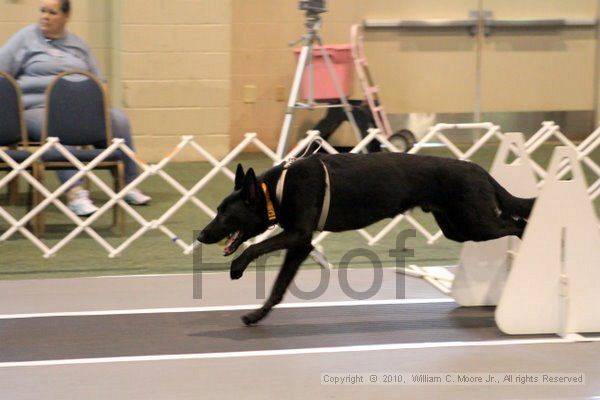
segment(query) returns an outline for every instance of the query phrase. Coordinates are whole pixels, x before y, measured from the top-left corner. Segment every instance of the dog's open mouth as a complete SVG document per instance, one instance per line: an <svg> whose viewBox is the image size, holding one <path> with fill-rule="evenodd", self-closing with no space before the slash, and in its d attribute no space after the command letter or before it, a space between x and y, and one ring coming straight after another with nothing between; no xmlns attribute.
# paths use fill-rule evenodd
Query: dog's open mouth
<svg viewBox="0 0 600 400"><path fill-rule="evenodd" d="M242 243L243 242L243 238L242 231L238 231L229 235L229 236L223 251L224 256L228 256L234 253Z"/></svg>

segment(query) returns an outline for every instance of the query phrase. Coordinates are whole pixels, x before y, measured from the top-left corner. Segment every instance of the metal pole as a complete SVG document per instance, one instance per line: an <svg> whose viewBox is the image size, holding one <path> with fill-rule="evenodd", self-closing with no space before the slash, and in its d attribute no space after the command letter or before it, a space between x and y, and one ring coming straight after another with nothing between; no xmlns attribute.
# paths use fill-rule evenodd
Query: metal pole
<svg viewBox="0 0 600 400"><path fill-rule="evenodd" d="M475 123L481 122L481 100L482 92L481 94L482 78L482 61L483 41L485 32L484 23L484 16L482 0L478 0L477 20L476 41L476 53L475 76L475 87L474 120ZM473 136L474 142L478 139L477 135L475 132Z"/></svg>
<svg viewBox="0 0 600 400"><path fill-rule="evenodd" d="M276 153L279 158L283 159L289 143L290 133L295 108L305 108L309 109L342 107L348 120L352 127L359 141L363 138L354 118L351 107L344 93L338 80L330 58L323 46L322 40L319 33L321 24L321 17L317 14L312 14L307 12L306 18L307 34L302 38L303 46L297 64L293 82L281 131ZM321 49L328 72L340 99L341 105L316 106L314 100L313 83L313 60L314 50L313 46L315 42L321 46ZM308 73L309 85L309 90L307 104L302 104L298 103L298 99L301 83L303 79L305 70L308 65L309 69Z"/></svg>
<svg viewBox="0 0 600 400"><path fill-rule="evenodd" d="M329 55L323 45L321 38L317 34L317 41L321 47L321 51L324 58L325 63L331 78L339 97L343 107L346 116L359 142L362 140L362 136L354 118L350 104L348 102L346 97L340 84Z"/></svg>
<svg viewBox="0 0 600 400"><path fill-rule="evenodd" d="M289 141L290 130L294 112L298 97L303 74L309 52L312 52L312 44L305 43L301 50L295 73L291 91L283 124L281 131L276 154L281 160L284 157Z"/></svg>

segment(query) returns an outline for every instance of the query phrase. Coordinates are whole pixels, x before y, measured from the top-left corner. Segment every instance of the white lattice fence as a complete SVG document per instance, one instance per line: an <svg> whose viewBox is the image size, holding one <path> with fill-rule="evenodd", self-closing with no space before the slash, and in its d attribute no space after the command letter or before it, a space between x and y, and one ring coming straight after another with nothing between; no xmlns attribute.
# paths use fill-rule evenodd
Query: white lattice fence
<svg viewBox="0 0 600 400"><path fill-rule="evenodd" d="M4 208L0 206L0 215L10 226L0 237L0 241L6 241L18 231L40 250L46 258L53 256L84 231L107 252L109 257L117 256L127 249L131 244L152 230L160 231L172 242L181 247L186 254L193 252L193 243L187 243L168 228L167 221L185 204L190 202L210 217L214 217L215 212L195 195L220 173L233 180L235 175L226 166L249 146L254 145L274 160L278 160L275 154L257 138L256 133L248 133L243 141L221 160L218 160L189 136L182 137L182 141L159 163L150 165L141 160L127 147L122 139L114 139L111 145L89 164L84 165L66 149L62 146L57 138L50 138L26 160L19 164L0 148L0 158L13 169L0 180L0 189L17 176L22 177L46 198L24 216L17 220ZM123 200L126 193L146 180L150 176L157 176L161 178L177 192L182 197L157 219L148 220ZM94 168L113 152L120 150L135 161L141 170L140 175L117 194L93 172ZM103 191L109 198L93 215L86 219L78 218L59 198L76 182L85 176ZM77 173L66 182L51 192L26 170L40 160L44 153L53 150L58 151L72 164ZM51 247L27 229L26 225L51 203L75 224L75 228L56 244ZM90 226L115 204L125 210L140 226L136 231L117 247L112 246ZM163 169L185 148L191 148L207 160L213 167L210 172L201 178L189 191Z"/></svg>
<svg viewBox="0 0 600 400"><path fill-rule="evenodd" d="M198 192L209 185L214 178L221 174L233 181L235 175L227 166L249 146L255 146L276 164L302 154L318 137L318 131L309 131L306 137L282 160L252 133L246 134L244 140L221 160L213 156L190 136L183 136L181 142L159 163L150 165L139 159L124 143L122 139L117 139L92 162L84 165L62 146L56 138L50 138L26 160L20 164L11 159L8 154L0 149L0 158L13 169L0 180L0 189L17 176L21 176L46 198L20 219L15 218L5 209L0 206L0 215L10 226L0 237L1 242L19 232L43 253L46 258L53 256L84 231L107 252L109 257L117 256L150 231L161 231L169 240L179 246L186 255L193 252L195 244L184 241L168 227L169 221L177 211L190 202L211 219L216 213L198 197ZM503 136L499 126L489 123L474 124L437 124L409 151L416 154L433 141L442 143L458 160L469 160L486 144ZM590 184L588 192L592 200L600 200L600 168L591 155L600 144L600 127L577 146L568 139L553 122L544 122L541 128L526 143L527 153L532 154L539 150L541 145L553 139L576 150L580 161L596 175ZM137 187L150 176L159 177L177 193L182 196L157 219L147 220L123 200L124 195L133 188ZM78 173L51 193L26 170L40 159L43 153L55 149L72 163ZM93 172L95 166L117 149L134 159L141 170L140 175L117 194ZM86 176L110 198L93 215L85 220L75 215L60 199L72 184ZM75 224L75 228L56 244L51 247L27 229L27 223L51 203ZM115 248L90 226L115 205L123 208L128 215L139 224L139 228ZM165 168L183 149L191 149L208 161L213 168L188 189L166 172ZM433 244L443 236L441 230L430 232L410 214L406 213L396 217L377 233L372 235L363 229L357 231L368 245L375 245L392 232L402 222L406 222L426 238L428 244ZM449 130L475 130L482 130L483 134L469 149L463 151L446 135ZM374 140L378 141L389 151L400 151L376 129L372 129L366 137L352 149L353 153L361 152ZM539 177L541 186L546 175L544 168L534 162L532 166ZM313 243L319 247L330 232L322 232L314 238ZM330 144L319 138L322 148L329 153L337 152ZM263 240L274 231L268 231L256 240ZM565 165L560 174L568 173L569 166Z"/></svg>
<svg viewBox="0 0 600 400"><path fill-rule="evenodd" d="M600 127L593 132L583 141L577 146L561 132L559 126L550 121L545 123L546 130L540 130L527 141L525 145L527 152L531 155L535 153L541 145L552 139L557 140L561 145L570 147L576 151L578 160L587 168L592 171L595 175L593 182L588 182L588 193L592 200L596 200L600 195L600 168L597 163L592 159L591 155L600 145ZM559 173L559 178L562 177L570 171L571 165L565 160ZM547 175L545 170L541 169L535 169L540 178L539 186L543 185L543 181Z"/></svg>
<svg viewBox="0 0 600 400"><path fill-rule="evenodd" d="M57 138L48 138L47 142L36 151L26 160L19 165L0 149L0 157L14 169L0 181L0 188L4 186L12 179L18 175L22 177L46 198L19 220L14 219L5 209L0 207L0 215L10 224L10 228L0 236L0 241L5 241L18 231L42 251L45 257L49 257L55 254L80 233L84 231L102 247L111 254L115 249L90 226L98 218L115 203L122 207L136 220L143 219L136 211L123 200L124 194L144 178L144 173L119 193L115 193L110 187L94 174L93 169L101 162L112 153L117 150L128 151L122 139L114 139L111 145L88 164L84 165L65 148L59 142ZM86 176L100 188L110 199L90 218L83 220L72 212L58 197L65 193L76 181ZM50 248L43 241L36 237L26 228L26 224L51 203L55 205L59 210L75 224L76 228L58 243ZM39 160L45 152L51 150L58 151L77 169L77 173L53 192L51 192L31 175L26 169Z"/></svg>

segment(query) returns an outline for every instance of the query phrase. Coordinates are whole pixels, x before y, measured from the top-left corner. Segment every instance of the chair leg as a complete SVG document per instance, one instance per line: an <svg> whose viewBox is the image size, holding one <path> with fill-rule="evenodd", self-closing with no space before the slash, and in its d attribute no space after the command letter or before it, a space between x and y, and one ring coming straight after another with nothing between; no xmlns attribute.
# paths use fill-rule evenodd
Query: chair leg
<svg viewBox="0 0 600 400"><path fill-rule="evenodd" d="M37 192L32 185L28 185L28 194L27 199L28 213L34 208L36 204L38 204ZM36 222L35 224L35 218L27 223L27 227L36 237L38 236L37 227ZM32 177L36 178L35 166L32 169Z"/></svg>
<svg viewBox="0 0 600 400"><path fill-rule="evenodd" d="M112 176L113 182L113 189L117 194L119 191L118 173L117 168L119 167L113 167L109 170ZM120 207L116 202L115 204L112 208L112 212L113 216L111 228L116 228L118 224L118 210Z"/></svg>
<svg viewBox="0 0 600 400"><path fill-rule="evenodd" d="M18 203L19 195L19 176L17 176L9 182L7 186L8 186L8 197L9 205L13 206L17 204Z"/></svg>
<svg viewBox="0 0 600 400"><path fill-rule="evenodd" d="M43 238L45 235L45 209L43 209L33 218L34 234L39 238ZM44 177L44 168L43 164L34 163L33 168L33 177L40 182L41 185L43 185ZM44 196L32 187L33 196L33 207L37 206L42 200Z"/></svg>
<svg viewBox="0 0 600 400"><path fill-rule="evenodd" d="M30 212L39 202L38 194L32 185L29 185L28 192L28 212ZM35 217L27 223L27 228L33 232L34 236L39 237L38 227L36 222L36 217ZM32 167L32 175L34 179L37 179L37 175L35 163Z"/></svg>
<svg viewBox="0 0 600 400"><path fill-rule="evenodd" d="M116 203L113 208L113 227L118 227L121 237L126 236L125 213L123 208ZM119 193L124 187L124 167L122 163L120 163L111 170L113 176L114 188L114 192Z"/></svg>

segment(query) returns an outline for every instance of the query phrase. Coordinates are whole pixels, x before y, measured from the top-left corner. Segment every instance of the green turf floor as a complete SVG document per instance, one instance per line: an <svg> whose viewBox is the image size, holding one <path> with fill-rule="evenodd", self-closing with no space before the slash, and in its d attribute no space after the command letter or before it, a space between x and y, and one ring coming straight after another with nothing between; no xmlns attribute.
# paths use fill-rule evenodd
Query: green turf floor
<svg viewBox="0 0 600 400"><path fill-rule="evenodd" d="M183 254L182 249L159 230L152 230L143 235L118 257L108 259L107 252L86 233L82 233L67 245L55 256L49 259L43 258L42 252L18 232L7 241L0 243L0 279L56 278L60 277L172 273L191 272L194 265L214 269L227 269L230 259L221 256L221 245L205 246L194 257ZM369 247L364 239L356 232L332 234L322 243L327 257L335 265L351 258L350 266L368 266L378 259L383 266L395 265L396 259L389 256L390 249L396 249L396 236L412 227L403 221L396 230L375 246ZM416 237L406 240L405 262L423 265L449 265L456 264L460 250L460 245L443 238L433 245L428 245L422 234L416 233ZM154 198L150 206L136 208L145 219L150 220L157 219L181 197L165 180L158 176L151 176L141 185L142 189ZM195 230L201 229L210 219L192 203L187 203L164 224L189 244L193 240ZM185 187L190 188L213 167L207 163L170 163L165 170ZM47 233L44 239L48 246L54 245L76 227L57 208L51 206L46 210L47 224ZM214 209L219 202L232 188L232 181L220 174L198 194L198 198ZM126 240L110 228L111 221L109 212L93 224L93 228L114 247ZM269 159L256 155L242 155L229 166L233 170L237 161L260 172L270 165ZM491 144L482 148L472 160L489 169L497 147ZM17 218L25 213L26 194L22 193L20 206L8 206L4 194L0 195L0 205ZM534 158L542 167L547 167L553 145L548 145L534 153ZM434 233L437 229L431 216L415 210L412 215L430 231ZM91 185L92 196L98 206L108 199L98 188ZM127 237L131 235L141 227L134 219L127 216ZM365 229L373 236L390 220L386 220ZM450 155L447 149L425 149L425 154ZM282 257L272 257L267 260L267 267L273 267L282 261ZM54 188L57 184L52 173L48 173L46 179L47 185ZM8 224L0 216L0 233L8 230ZM591 156L600 164L600 151L596 150ZM304 265L315 267L314 261L308 259ZM595 176L586 170L588 182ZM596 210L600 212L600 201L596 200ZM107 180L107 175L100 171L99 176ZM21 191L26 190L25 185L21 183Z"/></svg>

